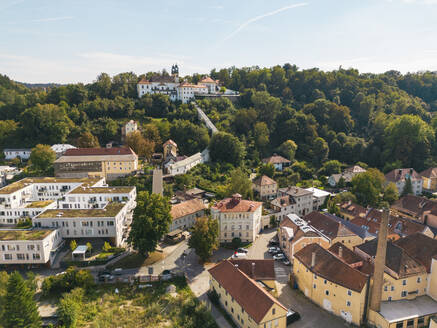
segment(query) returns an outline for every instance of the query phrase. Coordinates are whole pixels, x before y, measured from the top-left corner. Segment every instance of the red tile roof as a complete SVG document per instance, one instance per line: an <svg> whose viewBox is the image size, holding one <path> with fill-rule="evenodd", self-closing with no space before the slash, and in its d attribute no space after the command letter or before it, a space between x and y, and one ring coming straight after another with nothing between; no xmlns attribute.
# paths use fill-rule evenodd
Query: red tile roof
<svg viewBox="0 0 437 328"><path fill-rule="evenodd" d="M260 259L256 260L244 259L232 259L229 260L232 264L237 265L238 269L245 273L246 275L255 280L275 280L274 259Z"/></svg>
<svg viewBox="0 0 437 328"><path fill-rule="evenodd" d="M421 233L416 233L409 236L400 239L395 242L395 246L396 245L404 250L407 254L426 267L427 272L430 272L432 259L433 257L437 256L437 240L429 237Z"/></svg>
<svg viewBox="0 0 437 328"><path fill-rule="evenodd" d="M249 200L239 200L234 197L235 198L226 198L222 200L215 204L212 208L220 211L221 212L253 212L259 207L262 205L262 202L258 202Z"/></svg>
<svg viewBox="0 0 437 328"><path fill-rule="evenodd" d="M84 148L68 149L64 154L64 156L93 156L110 155L108 156L115 155L130 155L135 154L132 149L131 149L127 147L114 147L110 148Z"/></svg>
<svg viewBox="0 0 437 328"><path fill-rule="evenodd" d="M392 208L399 211L404 213L418 218L426 211L430 211L437 210L437 202L430 200L426 198L412 195L407 195L402 197L394 203L391 207Z"/></svg>
<svg viewBox="0 0 437 328"><path fill-rule="evenodd" d="M433 178L437 178L437 168L428 168L420 173L420 174L422 177Z"/></svg>
<svg viewBox="0 0 437 328"><path fill-rule="evenodd" d="M312 272L321 277L339 285L357 292L361 292L366 284L367 280L367 275L352 267L327 250L326 250L317 244L310 244L305 247L295 254L295 257ZM312 255L313 251L315 254L315 266L311 268Z"/></svg>
<svg viewBox="0 0 437 328"><path fill-rule="evenodd" d="M391 171L385 175L385 179L390 182L405 181L408 176L412 180L420 180L421 176L412 168L404 168L402 169L395 169Z"/></svg>
<svg viewBox="0 0 437 328"><path fill-rule="evenodd" d="M287 310L280 302L262 288L252 279L241 270L236 267L228 260L225 260L208 270L211 275L235 300L248 314L258 325L274 304Z"/></svg>
<svg viewBox="0 0 437 328"><path fill-rule="evenodd" d="M212 79L208 76L208 77L203 78L200 82L201 83L217 83L216 81Z"/></svg>
<svg viewBox="0 0 437 328"><path fill-rule="evenodd" d="M265 158L261 161L264 163L276 164L285 163L292 163L289 160L279 155L274 154L273 156L266 158Z"/></svg>
<svg viewBox="0 0 437 328"><path fill-rule="evenodd" d="M342 224L336 221L330 217L314 210L303 218L307 223L315 228L326 236L332 240L333 239L339 237L343 237L357 235L348 229Z"/></svg>
<svg viewBox="0 0 437 328"><path fill-rule="evenodd" d="M198 199L193 199L191 200L185 201L178 204L172 205L170 213L173 219L177 219L183 217L187 215L193 214L206 209L207 207L203 202L202 200Z"/></svg>

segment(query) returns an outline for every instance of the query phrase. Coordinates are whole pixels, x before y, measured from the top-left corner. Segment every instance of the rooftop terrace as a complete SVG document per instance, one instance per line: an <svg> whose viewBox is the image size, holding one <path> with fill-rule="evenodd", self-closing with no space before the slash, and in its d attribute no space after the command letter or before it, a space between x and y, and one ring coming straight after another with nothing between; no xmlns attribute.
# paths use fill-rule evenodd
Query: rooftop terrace
<svg viewBox="0 0 437 328"><path fill-rule="evenodd" d="M132 186L126 186L104 187L87 187L79 186L70 192L69 194L110 194L115 193L113 194L124 193L129 193L136 187Z"/></svg>
<svg viewBox="0 0 437 328"><path fill-rule="evenodd" d="M80 218L103 217L113 217L117 215L122 209L126 205L123 203L112 202L107 204L106 208L90 209L49 209L42 213L35 218L41 219L58 218L64 217L62 218Z"/></svg>
<svg viewBox="0 0 437 328"><path fill-rule="evenodd" d="M52 229L33 229L29 230L9 229L3 229L5 230L0 229L0 241L21 240L41 240L48 236L48 235L55 230Z"/></svg>

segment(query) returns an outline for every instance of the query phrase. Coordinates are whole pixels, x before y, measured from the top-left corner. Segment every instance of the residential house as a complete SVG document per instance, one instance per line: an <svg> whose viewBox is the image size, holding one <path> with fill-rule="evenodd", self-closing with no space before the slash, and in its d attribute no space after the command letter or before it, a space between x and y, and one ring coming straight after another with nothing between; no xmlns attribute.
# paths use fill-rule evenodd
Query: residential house
<svg viewBox="0 0 437 328"><path fill-rule="evenodd" d="M403 168L401 169L395 169L387 173L385 176L387 183L392 182L396 185L399 195L402 195L407 180L410 179L414 195L419 195L422 193L423 181L421 176L412 168Z"/></svg>
<svg viewBox="0 0 437 328"><path fill-rule="evenodd" d="M230 262L249 277L255 281L262 284L264 288L274 295L276 292L276 276L274 267L275 265L275 260L271 259L232 259L228 261Z"/></svg>
<svg viewBox="0 0 437 328"><path fill-rule="evenodd" d="M272 214L278 219L281 220L285 218L289 214L296 214L300 216L307 214L313 210L313 192L299 187L289 187L285 188L280 188L278 191L278 197L270 202L271 207L276 212Z"/></svg>
<svg viewBox="0 0 437 328"><path fill-rule="evenodd" d="M177 229L184 230L189 228L193 226L196 219L205 215L205 211L207 207L202 200L198 199L194 199L185 201L178 204L172 205L171 212L172 219L172 223L170 228L170 232L171 232Z"/></svg>
<svg viewBox="0 0 437 328"><path fill-rule="evenodd" d="M261 229L262 204L263 203L249 200L243 200L241 194L235 194L230 198L224 199L215 204L211 209L212 218L219 220L220 238L220 242L229 243L235 238L239 238L244 242L253 242L257 237Z"/></svg>
<svg viewBox="0 0 437 328"><path fill-rule="evenodd" d="M367 214L367 209L357 204L350 201L339 205L339 211L340 216L347 220L352 220L357 217L363 217Z"/></svg>
<svg viewBox="0 0 437 328"><path fill-rule="evenodd" d="M326 200L326 199L332 194L326 191L313 187L310 188L306 188L305 190L306 190L313 193L313 210L318 210L324 205Z"/></svg>
<svg viewBox="0 0 437 328"><path fill-rule="evenodd" d="M287 309L276 299L263 288L253 279L239 268L239 264L234 264L228 260L224 260L212 268L208 270L210 275L210 290L216 292L219 298L221 305L232 318L238 327L261 328L287 328L286 319Z"/></svg>
<svg viewBox="0 0 437 328"><path fill-rule="evenodd" d="M291 262L295 254L307 245L312 243L316 243L320 245L324 248L330 248L330 239L316 229L311 226L304 220L293 214L288 214L285 219L281 221L278 232L279 244L284 253Z"/></svg>
<svg viewBox="0 0 437 328"><path fill-rule="evenodd" d="M63 241L59 230L53 229L38 229L33 229L22 230L16 229L0 229L0 265L25 264L43 264L52 265L54 259L56 254L56 250L62 245Z"/></svg>
<svg viewBox="0 0 437 328"><path fill-rule="evenodd" d="M272 164L275 168L276 170L281 171L285 168L290 166L291 165L291 161L275 153L271 156L267 158L262 159L262 162L265 164Z"/></svg>
<svg viewBox="0 0 437 328"><path fill-rule="evenodd" d="M351 230L346 227L342 222L339 222L327 213L322 213L314 211L303 217L303 220L307 222L307 224L317 230L329 239L330 246L338 242L339 242L351 249L356 245L363 243L366 238L365 236L361 236L355 233Z"/></svg>
<svg viewBox="0 0 437 328"><path fill-rule="evenodd" d="M437 168L428 168L420 173L421 178L422 176L423 184L423 189L429 191L429 192L433 192L437 191Z"/></svg>
<svg viewBox="0 0 437 328"><path fill-rule="evenodd" d="M366 172L366 170L361 167L357 165L347 168L341 173L336 174L332 174L328 179L328 184L332 187L336 187L339 182L342 178L344 183L350 183L355 176L360 173Z"/></svg>
<svg viewBox="0 0 437 328"><path fill-rule="evenodd" d="M407 195L402 197L393 204L390 209L393 214L409 218L416 221L433 228L437 228L437 202L430 200L426 198L412 195Z"/></svg>
<svg viewBox="0 0 437 328"><path fill-rule="evenodd" d="M369 274L359 270L363 265L362 259L355 259L348 254L352 253L347 251L346 247L335 245L336 249L340 249L338 254L332 251L328 250L317 244L313 243L308 245L295 254L293 263L293 275L298 288L312 301L324 309L342 318L349 323L359 326L363 323L366 306L367 293L369 282ZM349 263L343 259L346 254L353 263Z"/></svg>
<svg viewBox="0 0 437 328"><path fill-rule="evenodd" d="M267 199L273 197L277 195L278 187L276 181L265 175L263 175L253 180L252 185L256 195L258 195L262 199Z"/></svg>
<svg viewBox="0 0 437 328"><path fill-rule="evenodd" d="M70 144L55 144L51 146L51 148L56 154L56 158L58 158L62 156L68 149L76 149L76 147Z"/></svg>
<svg viewBox="0 0 437 328"><path fill-rule="evenodd" d="M6 160L11 160L17 158L24 160L28 160L30 157L31 151L33 150L29 149L13 149L5 148L3 151Z"/></svg>
<svg viewBox="0 0 437 328"><path fill-rule="evenodd" d="M138 130L138 124L134 120L130 120L123 126L121 132L122 140L124 141L129 134L134 132Z"/></svg>
<svg viewBox="0 0 437 328"><path fill-rule="evenodd" d="M138 169L138 156L128 147L114 147L112 148L80 148L67 150L64 155L57 159L54 164L55 176L67 178L82 178L90 176L103 177L108 180L110 180L132 174Z"/></svg>
<svg viewBox="0 0 437 328"><path fill-rule="evenodd" d="M173 140L169 139L163 145L163 151L164 161L165 161L169 158L175 158L177 157L178 149L177 145Z"/></svg>

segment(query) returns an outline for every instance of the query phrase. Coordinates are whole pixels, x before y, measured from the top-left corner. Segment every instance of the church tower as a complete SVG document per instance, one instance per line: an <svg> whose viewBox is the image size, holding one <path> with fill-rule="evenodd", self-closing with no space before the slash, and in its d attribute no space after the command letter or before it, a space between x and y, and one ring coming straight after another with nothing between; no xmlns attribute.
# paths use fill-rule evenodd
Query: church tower
<svg viewBox="0 0 437 328"><path fill-rule="evenodd" d="M178 77L179 73L179 69L177 64L173 65L172 66L171 71L171 75L175 77Z"/></svg>

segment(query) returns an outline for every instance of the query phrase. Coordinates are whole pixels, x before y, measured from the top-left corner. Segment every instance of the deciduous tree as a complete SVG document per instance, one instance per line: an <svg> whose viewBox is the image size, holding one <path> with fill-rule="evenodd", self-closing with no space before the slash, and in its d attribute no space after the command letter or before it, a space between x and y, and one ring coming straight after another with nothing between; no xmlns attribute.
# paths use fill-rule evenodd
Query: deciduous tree
<svg viewBox="0 0 437 328"><path fill-rule="evenodd" d="M36 170L44 172L48 171L53 165L54 162L56 158L56 154L51 148L49 145L45 145L39 144L33 148L30 156L30 160L32 164L32 165Z"/></svg>
<svg viewBox="0 0 437 328"><path fill-rule="evenodd" d="M189 240L189 247L195 249L197 255L204 261L208 260L211 257L214 250L218 249L219 243L219 230L218 221L214 219L210 218L203 217L197 219L193 227L192 235Z"/></svg>

